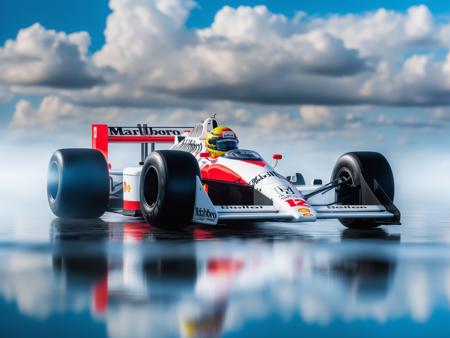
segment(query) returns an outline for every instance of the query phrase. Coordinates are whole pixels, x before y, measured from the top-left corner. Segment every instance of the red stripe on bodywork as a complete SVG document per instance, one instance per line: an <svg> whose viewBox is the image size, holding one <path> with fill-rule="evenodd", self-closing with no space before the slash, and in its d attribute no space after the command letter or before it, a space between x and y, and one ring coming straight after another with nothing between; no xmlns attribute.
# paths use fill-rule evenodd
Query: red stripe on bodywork
<svg viewBox="0 0 450 338"><path fill-rule="evenodd" d="M135 211L136 210L140 210L140 202L136 201L128 201L124 200L123 203L123 208L126 210L131 210Z"/></svg>
<svg viewBox="0 0 450 338"><path fill-rule="evenodd" d="M109 142L114 143L174 143L175 139L175 136L149 136L145 135L145 136L138 135L126 136L121 136L123 135L118 136L114 135L115 136L109 136L108 138Z"/></svg>
<svg viewBox="0 0 450 338"><path fill-rule="evenodd" d="M240 184L248 184L242 178L241 176L225 166L220 164L215 164L211 165L206 165L201 169L201 173L202 179L206 179L213 180L229 182Z"/></svg>
<svg viewBox="0 0 450 338"><path fill-rule="evenodd" d="M261 167L262 167L266 166L266 162L262 161L254 160L241 160L244 162L260 166Z"/></svg>
<svg viewBox="0 0 450 338"><path fill-rule="evenodd" d="M104 124L95 124L91 126L92 138L92 148L97 150L101 152L105 157L108 161L108 126Z"/></svg>

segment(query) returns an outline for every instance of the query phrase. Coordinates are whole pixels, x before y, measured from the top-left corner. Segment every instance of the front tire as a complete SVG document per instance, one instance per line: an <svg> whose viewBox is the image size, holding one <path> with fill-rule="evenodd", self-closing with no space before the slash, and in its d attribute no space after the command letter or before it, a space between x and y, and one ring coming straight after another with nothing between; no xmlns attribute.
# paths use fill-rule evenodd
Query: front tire
<svg viewBox="0 0 450 338"><path fill-rule="evenodd" d="M347 179L347 183L336 189L336 200L337 204L350 205L376 205L381 204L373 192L378 188L382 189L391 202L394 200L394 180L391 168L387 160L382 154L375 152L351 152L343 155L339 158L332 172L332 181L339 178ZM374 228L384 223L383 220L361 219L338 219L344 226L354 229L363 229Z"/></svg>
<svg viewBox="0 0 450 338"><path fill-rule="evenodd" d="M201 175L197 160L188 152L169 150L158 151L152 152L145 162L142 171L140 183L140 191L141 209L144 219L150 224L163 229L172 230L179 230L187 226L192 221L195 203L196 183L196 177Z"/></svg>
<svg viewBox="0 0 450 338"><path fill-rule="evenodd" d="M99 218L106 210L109 197L109 177L107 163L103 155L98 150L92 149L60 149L53 154L50 160L48 172L47 189L48 202L51 210L57 217L78 219L83 218Z"/></svg>

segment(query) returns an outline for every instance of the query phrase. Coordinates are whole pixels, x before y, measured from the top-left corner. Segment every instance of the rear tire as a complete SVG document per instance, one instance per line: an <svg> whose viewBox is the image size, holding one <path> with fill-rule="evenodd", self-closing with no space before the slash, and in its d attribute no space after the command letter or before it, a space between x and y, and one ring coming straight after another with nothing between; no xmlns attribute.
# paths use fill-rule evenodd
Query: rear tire
<svg viewBox="0 0 450 338"><path fill-rule="evenodd" d="M334 180L340 178L348 178L347 184L345 184L336 189L336 200L337 204L352 205L376 205L380 203L371 192L377 188L377 183L382 189L392 202L394 199L394 180L391 168L385 157L379 153L375 152L351 152L343 155L339 158L333 170L331 179ZM345 226L352 229L367 229L376 227L383 224L383 220L371 219L357 219L353 220L345 219L338 219Z"/></svg>
<svg viewBox="0 0 450 338"><path fill-rule="evenodd" d="M201 175L197 160L190 153L182 151L166 150L152 152L145 162L142 171L140 183L140 190L141 210L144 218L149 224L163 229L172 230L179 230L185 227L192 222L195 203L196 183L196 177Z"/></svg>
<svg viewBox="0 0 450 338"><path fill-rule="evenodd" d="M62 149L56 151L52 156L50 160L48 172L47 188L48 202L51 210L57 217L66 218L99 218L106 210L109 197L109 177L107 163L102 153L94 149Z"/></svg>

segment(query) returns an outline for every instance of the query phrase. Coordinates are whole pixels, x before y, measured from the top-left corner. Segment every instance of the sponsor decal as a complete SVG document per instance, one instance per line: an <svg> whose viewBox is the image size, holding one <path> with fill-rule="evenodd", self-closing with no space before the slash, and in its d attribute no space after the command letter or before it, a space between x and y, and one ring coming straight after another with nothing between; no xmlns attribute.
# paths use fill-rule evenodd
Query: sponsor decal
<svg viewBox="0 0 450 338"><path fill-rule="evenodd" d="M367 206L365 205L330 205L326 207L329 209L337 210L346 209L367 209Z"/></svg>
<svg viewBox="0 0 450 338"><path fill-rule="evenodd" d="M275 171L269 171L262 173L258 175L251 180L250 180L249 184L250 186L255 185L259 183L263 180L269 177L276 177L277 175Z"/></svg>
<svg viewBox="0 0 450 338"><path fill-rule="evenodd" d="M124 180L123 185L123 192L129 192L127 193L131 192L131 185L126 183Z"/></svg>
<svg viewBox="0 0 450 338"><path fill-rule="evenodd" d="M133 136L137 135L142 136L174 136L181 135L181 131L176 129L161 128L145 127L109 127L109 136Z"/></svg>
<svg viewBox="0 0 450 338"><path fill-rule="evenodd" d="M207 208L203 208L195 207L195 214L197 217L204 218L213 222L216 220L217 216L216 212L212 211Z"/></svg>
<svg viewBox="0 0 450 338"><path fill-rule="evenodd" d="M299 198L292 198L294 199L290 199L286 200L286 204L287 202L291 207L304 206L309 206L307 202L303 199Z"/></svg>
<svg viewBox="0 0 450 338"><path fill-rule="evenodd" d="M281 197L283 197L295 195L295 194L294 190L290 187L286 185L282 185L284 186L276 186L274 189L278 194Z"/></svg>
<svg viewBox="0 0 450 338"><path fill-rule="evenodd" d="M225 131L222 133L222 137L225 138L236 138L235 133L231 131Z"/></svg>
<svg viewBox="0 0 450 338"><path fill-rule="evenodd" d="M302 213L311 213L311 210L307 208L301 208L297 210L299 211L297 212Z"/></svg>
<svg viewBox="0 0 450 338"><path fill-rule="evenodd" d="M302 215L305 217L311 217L315 216L311 213L306 213Z"/></svg>
<svg viewBox="0 0 450 338"><path fill-rule="evenodd" d="M263 209L263 206L259 205L224 205L220 207L225 210L254 210Z"/></svg>

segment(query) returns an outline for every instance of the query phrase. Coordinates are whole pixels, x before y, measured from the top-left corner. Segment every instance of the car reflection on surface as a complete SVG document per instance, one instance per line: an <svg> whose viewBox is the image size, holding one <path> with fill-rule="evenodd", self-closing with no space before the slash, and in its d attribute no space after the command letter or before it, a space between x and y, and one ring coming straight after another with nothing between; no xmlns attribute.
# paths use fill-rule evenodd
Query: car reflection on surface
<svg viewBox="0 0 450 338"><path fill-rule="evenodd" d="M250 322L270 325L273 316L281 316L286 323L297 323L303 327L316 324L325 329L337 320L343 320L349 323L363 319L373 321L381 325L398 318L408 318L422 323L431 317L434 308L444 308L448 312L449 297L450 267L446 260L430 265L430 257L422 257L413 250L399 251L399 237L389 235L382 230L363 233L343 232L342 239L345 243L315 243L300 237L290 241L271 241L269 232L250 226L243 232L235 232L224 229L215 231L199 228L192 228L182 233L171 233L155 230L145 223L109 222L97 220L90 223L56 220L51 225L52 246L50 250L19 252L13 250L0 252L2 259L8 263L1 266L0 298L15 303L21 313L18 320L25 317L38 318L47 323L42 332L48 336L52 333L52 321L58 315L73 313L88 313L88 320L104 328L103 336L116 337L180 336L187 337L216 337L234 333L242 333ZM383 240L387 243L352 241L354 237ZM288 329L286 336L298 333L299 327ZM207 241L191 241L194 239L210 239Z"/></svg>

